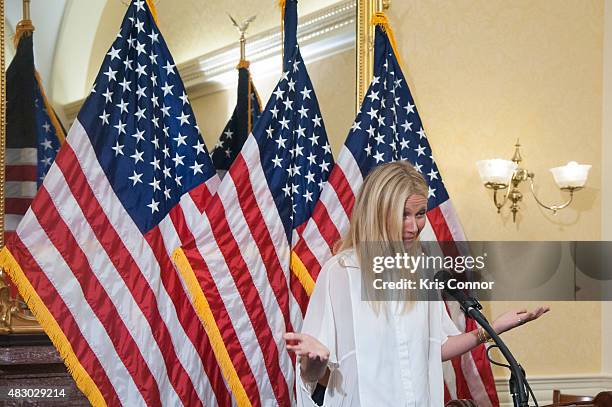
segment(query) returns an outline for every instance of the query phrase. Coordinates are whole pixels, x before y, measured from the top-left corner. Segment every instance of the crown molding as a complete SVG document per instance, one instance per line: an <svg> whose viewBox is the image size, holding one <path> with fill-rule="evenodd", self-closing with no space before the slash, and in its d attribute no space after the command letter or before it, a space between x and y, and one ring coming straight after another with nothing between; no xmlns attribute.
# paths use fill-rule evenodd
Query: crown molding
<svg viewBox="0 0 612 407"><path fill-rule="evenodd" d="M355 32L357 4L355 0L345 0L338 3L302 17L298 26L298 39L303 57L310 63L350 49L355 49ZM234 44L221 48L184 62L177 67L185 86L187 92L191 100L235 86L235 72L236 64L240 54L239 41ZM280 66L282 47L282 38L279 26L249 37L246 46L246 54L251 64L252 69L276 58ZM85 99L62 105L65 114L70 124L74 121Z"/></svg>

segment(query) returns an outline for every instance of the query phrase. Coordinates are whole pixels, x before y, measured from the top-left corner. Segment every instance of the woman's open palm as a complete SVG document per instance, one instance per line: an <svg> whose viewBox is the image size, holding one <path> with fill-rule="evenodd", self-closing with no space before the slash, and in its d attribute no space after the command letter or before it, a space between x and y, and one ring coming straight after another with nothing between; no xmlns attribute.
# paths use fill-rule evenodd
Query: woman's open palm
<svg viewBox="0 0 612 407"><path fill-rule="evenodd" d="M524 324L527 322L532 321L538 318L542 315L550 310L550 307L546 306L540 306L531 311L527 311L527 309L508 311L497 318L492 324L496 332L500 334L516 327Z"/></svg>

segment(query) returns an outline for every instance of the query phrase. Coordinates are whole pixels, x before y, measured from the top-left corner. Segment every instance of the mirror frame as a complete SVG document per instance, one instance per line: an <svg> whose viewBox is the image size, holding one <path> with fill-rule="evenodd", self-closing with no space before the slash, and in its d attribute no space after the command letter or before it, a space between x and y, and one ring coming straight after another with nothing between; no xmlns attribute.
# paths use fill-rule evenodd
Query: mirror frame
<svg viewBox="0 0 612 407"><path fill-rule="evenodd" d="M373 75L373 56L374 28L371 21L376 12L388 10L391 4L391 0L357 0L356 39L356 91L355 112L358 113Z"/></svg>
<svg viewBox="0 0 612 407"><path fill-rule="evenodd" d="M6 61L5 48L6 44L5 31L5 0L0 0L0 69L1 73L0 78L0 90L1 94L0 109L0 248L4 247L5 213L5 163L6 129ZM2 274L2 270L0 270L0 277Z"/></svg>
<svg viewBox="0 0 612 407"><path fill-rule="evenodd" d="M363 99L372 76L373 50L373 42L374 30L370 22L373 16L379 8L379 0L357 0L356 39L356 89L355 112L358 113Z"/></svg>
<svg viewBox="0 0 612 407"><path fill-rule="evenodd" d="M6 41L5 34L5 0L0 0L0 90L1 94L0 107L0 249L4 247L5 211L5 157L6 115L6 70L5 63L6 59L5 50ZM0 333L11 333L11 317L13 313L10 288L6 282L7 276L0 267Z"/></svg>

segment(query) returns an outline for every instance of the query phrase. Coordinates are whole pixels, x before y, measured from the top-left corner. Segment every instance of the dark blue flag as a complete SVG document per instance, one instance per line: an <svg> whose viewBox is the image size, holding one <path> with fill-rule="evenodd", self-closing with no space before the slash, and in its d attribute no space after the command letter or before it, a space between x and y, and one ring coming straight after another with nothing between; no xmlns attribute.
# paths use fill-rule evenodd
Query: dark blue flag
<svg viewBox="0 0 612 407"><path fill-rule="evenodd" d="M241 61L238 68L239 77L238 81L237 102L232 115L225 127L217 143L211 153L212 160L219 175L222 177L229 168L242 148L255 123L261 114L261 105L258 94L251 77L247 61Z"/></svg>
<svg viewBox="0 0 612 407"><path fill-rule="evenodd" d="M17 52L7 71L7 130L6 137L5 232L11 235L29 207L36 192L52 163L65 137L65 133L50 104L47 100L38 75L35 69L32 31L26 30L22 31L18 28L17 41Z"/></svg>

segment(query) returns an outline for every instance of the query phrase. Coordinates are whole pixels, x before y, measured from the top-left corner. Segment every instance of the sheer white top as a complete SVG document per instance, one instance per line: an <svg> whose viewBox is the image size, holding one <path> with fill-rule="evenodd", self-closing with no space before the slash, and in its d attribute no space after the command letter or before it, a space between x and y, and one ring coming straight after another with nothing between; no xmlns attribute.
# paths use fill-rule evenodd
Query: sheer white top
<svg viewBox="0 0 612 407"><path fill-rule="evenodd" d="M444 400L441 353L441 346L449 336L460 334L441 301L416 302L409 312L398 312L404 306L399 303L390 304L392 311L375 313L368 302L361 300L361 272L354 251L346 251L338 254L325 264L319 276L310 300L302 331L316 338L330 350L329 366L331 373L325 395L324 406L332 407L347 406L419 406L443 406ZM297 373L297 397L299 406L315 406L310 396L316 384L302 382L298 359Z"/></svg>

